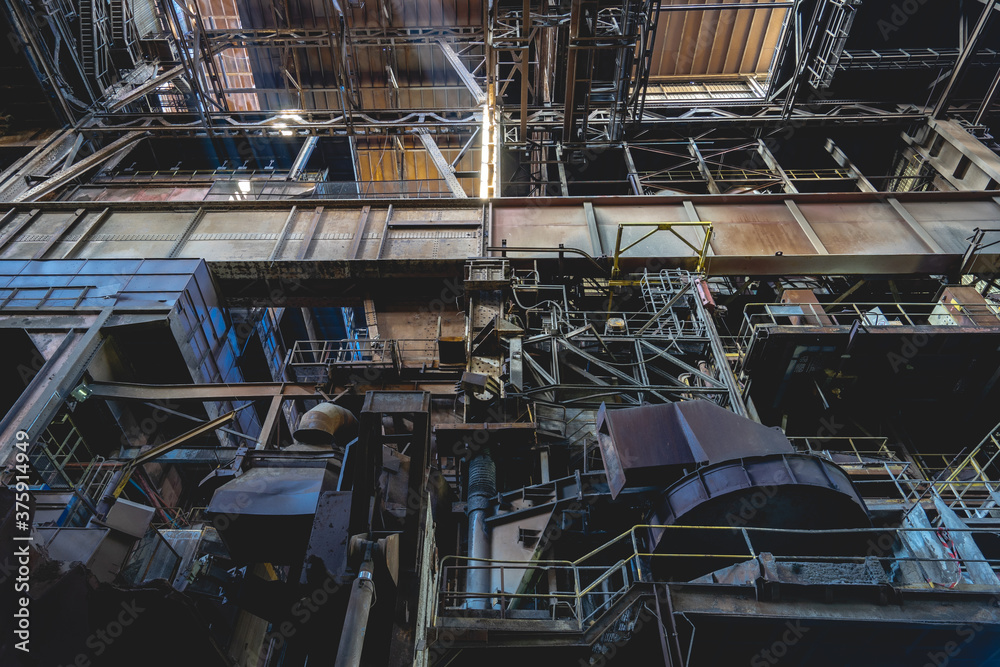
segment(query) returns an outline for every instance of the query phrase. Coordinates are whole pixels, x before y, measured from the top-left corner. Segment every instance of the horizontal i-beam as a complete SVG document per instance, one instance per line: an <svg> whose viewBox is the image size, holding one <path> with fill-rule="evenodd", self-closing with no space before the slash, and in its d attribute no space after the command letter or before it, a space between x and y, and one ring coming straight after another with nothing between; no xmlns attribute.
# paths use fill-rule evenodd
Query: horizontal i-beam
<svg viewBox="0 0 1000 667"><path fill-rule="evenodd" d="M484 237L496 258L502 255L519 264L567 262L592 275L602 270L575 253L592 251L593 230L584 205L591 204L598 236L612 238L618 220L657 221L686 219L684 200L695 200L699 210L711 211L714 247L705 267L710 275L902 275L951 273L959 269L970 237L983 220L1000 220L1000 204L989 191L892 193L910 215L905 220L883 193L801 193L638 197L495 198L488 207L472 199L402 200L308 199L309 207L323 206L322 228L311 234L309 260L299 259L303 235L292 229L283 248L275 255L276 240L284 233L290 210L305 201L198 201L204 215L196 233L186 234L192 219L192 202L148 201L109 202L53 201L13 204L0 233L4 240L1 258L30 260L69 216L84 208L93 221L72 256L99 259L124 256L163 258L176 245L175 257L204 257L216 279L231 289L271 279L296 279L288 298L319 300L333 297L324 286L370 280L390 281L402 278L434 279L460 274L467 258L481 256ZM655 257L664 266L695 269L698 257L682 242L657 234L636 245L622 261L626 272ZM972 272L996 271L994 262L1000 262L1000 245L980 252ZM234 244L232 226L241 224L252 211L253 227ZM359 230L372 242L351 244ZM390 220L393 243L382 243Z"/></svg>

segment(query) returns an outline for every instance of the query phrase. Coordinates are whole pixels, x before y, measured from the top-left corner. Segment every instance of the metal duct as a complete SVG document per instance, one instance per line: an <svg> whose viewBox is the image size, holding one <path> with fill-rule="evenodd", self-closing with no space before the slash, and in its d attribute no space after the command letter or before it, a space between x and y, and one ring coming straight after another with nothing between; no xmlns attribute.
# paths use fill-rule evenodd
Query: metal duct
<svg viewBox="0 0 1000 667"><path fill-rule="evenodd" d="M310 445L331 446L335 443L343 445L356 435L357 429L357 420L349 410L333 403L326 402L318 405L311 409L303 415L293 436L296 441Z"/></svg>
<svg viewBox="0 0 1000 667"><path fill-rule="evenodd" d="M479 559L490 559L490 539L485 521L491 500L496 497L496 466L487 448L469 462L468 507L469 517L468 550L470 558ZM489 609L489 600L488 595L491 591L491 572L482 561L473 561L469 564L477 569L468 570L466 589L468 593L483 593L483 598L468 598L468 607L474 609Z"/></svg>

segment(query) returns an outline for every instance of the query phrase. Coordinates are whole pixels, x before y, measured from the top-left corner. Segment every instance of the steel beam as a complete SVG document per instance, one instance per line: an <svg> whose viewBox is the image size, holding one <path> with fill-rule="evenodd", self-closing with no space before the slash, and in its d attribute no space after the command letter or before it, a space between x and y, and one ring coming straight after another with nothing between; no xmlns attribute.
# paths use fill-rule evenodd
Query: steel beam
<svg viewBox="0 0 1000 667"><path fill-rule="evenodd" d="M122 150L128 148L147 135L142 132L131 132L99 149L89 156L47 178L41 183L15 197L13 201L30 201L52 192L72 179L82 175Z"/></svg>
<svg viewBox="0 0 1000 667"><path fill-rule="evenodd" d="M31 259L49 239L39 236L37 229L57 230L69 215L85 208L93 223L74 244L73 256L112 258L128 254L151 258L168 256L205 258L216 279L231 286L253 280L293 279L319 283L292 296L308 299L334 296L320 286L409 277L427 279L456 275L467 258L481 255L484 237L496 248L507 242L507 257L516 263L558 261L558 245L563 243L566 262L588 264L580 270L593 273L595 267L574 253L594 251L594 238L613 238L618 220L655 221L686 220L690 215L686 200L713 223L712 253L707 259L707 271L714 275L851 274L885 275L953 272L958 268L969 238L982 220L1000 220L1000 206L989 192L969 191L893 193L912 219L902 218L897 208L880 193L854 193L743 195L500 198L488 206L474 200L309 200L310 207L324 207L315 230L303 232L285 226L291 209L304 201L203 201L196 233L191 233L191 202L39 202L15 204L2 233L3 259ZM626 271L653 257L676 267L693 267L697 260L690 248L666 235L654 235L638 244L623 260ZM312 236L308 261L300 253L306 234ZM1000 255L986 254L979 260L986 266ZM247 230L245 220L252 214L254 231ZM37 210L30 225L25 222L26 213ZM592 223L583 204L592 205ZM129 230L105 234L102 229Z"/></svg>
<svg viewBox="0 0 1000 667"><path fill-rule="evenodd" d="M1000 5L993 0L988 0L972 32L969 36L954 65L951 76L936 103L933 112L933 118L939 120L943 119L947 113L949 105L957 87L965 75L971 60L978 48L981 38L994 16L996 10Z"/></svg>
<svg viewBox="0 0 1000 667"><path fill-rule="evenodd" d="M592 254L598 257L605 254L595 213L591 202L584 202L584 208L591 240Z"/></svg>
<svg viewBox="0 0 1000 667"><path fill-rule="evenodd" d="M89 398L100 398L118 400L159 401L171 401L190 400L205 401L248 400L279 397L288 398L323 398L317 393L315 384L275 383L206 384L164 385L95 382L87 385L90 391Z"/></svg>
<svg viewBox="0 0 1000 667"><path fill-rule="evenodd" d="M113 101L108 107L108 111L115 112L155 91L158 87L170 82L184 73L184 69L183 65L178 65L157 75L145 82L137 86L120 98Z"/></svg>
<svg viewBox="0 0 1000 667"><path fill-rule="evenodd" d="M804 215L796 202L786 199L785 203L803 232L815 249L820 254L830 254L811 225Z"/></svg>
<svg viewBox="0 0 1000 667"><path fill-rule="evenodd" d="M462 82L472 95L476 104L482 105L486 100L486 94L476 79L461 60L458 54L454 49L449 41L443 38L439 38L437 43L449 64L450 64Z"/></svg>
<svg viewBox="0 0 1000 667"><path fill-rule="evenodd" d="M422 132L417 135L435 166L442 179L444 179L450 191L455 197L462 198L466 198L467 194L455 174L450 165L441 152L432 134Z"/></svg>
<svg viewBox="0 0 1000 667"><path fill-rule="evenodd" d="M562 143L574 142L576 84L578 79L578 57L579 49L571 46L568 50L566 64ZM582 0L572 0L571 15L569 33L569 41L571 45L579 38L582 9Z"/></svg>
<svg viewBox="0 0 1000 667"><path fill-rule="evenodd" d="M703 156L694 139L689 139L689 150L692 156L697 162L698 169L702 177L706 182L708 189L711 194L719 195L721 192Z"/></svg>
<svg viewBox="0 0 1000 667"><path fill-rule="evenodd" d="M298 136L364 136L369 134L410 133L423 129L466 135L481 127L481 106L456 109L420 109L400 110L368 109L352 112L349 117L339 110L313 110L285 131L292 131ZM281 136L274 124L281 121L279 112L267 111L206 113L204 121L196 114L171 113L155 117L142 114L95 114L93 121L84 128L88 133L121 132L131 130L142 130L156 135L179 136L208 136L204 122L210 122L212 136ZM644 129L671 128L701 129L728 126L747 128L784 127L787 123L779 107L764 101L750 100L727 103L725 107L708 106L692 109L689 101L654 104L647 102L642 122ZM926 120L929 114L918 111L899 111L879 108L880 103L843 100L810 100L810 111L795 110L795 123L802 126L835 122L846 125L875 124L905 125ZM564 127L564 110L540 106L529 108L529 132L549 132ZM580 142L564 141L568 147Z"/></svg>
<svg viewBox="0 0 1000 667"><path fill-rule="evenodd" d="M640 177L636 168L631 150L626 142L622 146L625 158L626 166L628 173L628 178L632 189L632 193L636 195L642 195L644 192Z"/></svg>
<svg viewBox="0 0 1000 667"><path fill-rule="evenodd" d="M777 160L773 154L768 148L762 139L757 139L757 149L766 166L777 174L781 178L785 192L792 193L798 193L797 189Z"/></svg>
<svg viewBox="0 0 1000 667"><path fill-rule="evenodd" d="M891 197L886 200L906 224L933 253L945 253L944 249L910 213L896 198Z"/></svg>
<svg viewBox="0 0 1000 667"><path fill-rule="evenodd" d="M15 403L0 422L0 464L5 462L13 451L15 443L20 441L15 436L16 431L24 430L27 434L26 442L34 443L62 408L64 403L105 341L101 331L112 314L112 308L102 310L92 321L86 330L74 329L67 332L63 340L34 377Z"/></svg>
<svg viewBox="0 0 1000 667"><path fill-rule="evenodd" d="M990 87L984 97L973 121L973 125L980 125L985 117L989 112L990 108L1000 86L1000 70L999 68Z"/></svg>
<svg viewBox="0 0 1000 667"><path fill-rule="evenodd" d="M846 169L859 188L863 192L877 192L877 190L853 163L839 146L831 139L828 139L824 147L833 158L838 165Z"/></svg>

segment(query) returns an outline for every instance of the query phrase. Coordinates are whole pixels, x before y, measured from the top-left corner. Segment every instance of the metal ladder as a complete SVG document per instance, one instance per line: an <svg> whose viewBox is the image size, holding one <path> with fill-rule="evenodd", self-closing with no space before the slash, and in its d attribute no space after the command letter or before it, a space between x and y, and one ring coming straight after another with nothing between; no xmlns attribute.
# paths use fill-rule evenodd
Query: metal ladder
<svg viewBox="0 0 1000 667"><path fill-rule="evenodd" d="M94 15L94 0L81 0L79 9L80 27L80 55L85 74L93 76L96 74L96 37Z"/></svg>
<svg viewBox="0 0 1000 667"><path fill-rule="evenodd" d="M110 12L111 34L112 40L116 47L122 48L126 46L127 42L126 25L125 13L126 11L125 0L110 0Z"/></svg>
<svg viewBox="0 0 1000 667"><path fill-rule="evenodd" d="M949 467L934 480L923 482L911 482L906 498L907 502L914 503L929 490L930 497L937 496L961 517L973 519L1000 518L1000 434L1000 425L997 425L973 450L958 463ZM960 474L972 470L973 476L968 479L959 479Z"/></svg>
<svg viewBox="0 0 1000 667"><path fill-rule="evenodd" d="M862 0L828 0L832 6L833 11L823 31L820 45L814 60L808 67L810 73L809 84L817 89L828 88L831 84L856 15L856 8Z"/></svg>
<svg viewBox="0 0 1000 667"><path fill-rule="evenodd" d="M677 336L683 333L684 326L677 314L677 306L686 305L678 295L689 287L690 276L687 272L664 270L654 274L644 271L640 284L643 301L650 312L656 314L666 309L656 320L655 324L651 326L649 331L663 335Z"/></svg>

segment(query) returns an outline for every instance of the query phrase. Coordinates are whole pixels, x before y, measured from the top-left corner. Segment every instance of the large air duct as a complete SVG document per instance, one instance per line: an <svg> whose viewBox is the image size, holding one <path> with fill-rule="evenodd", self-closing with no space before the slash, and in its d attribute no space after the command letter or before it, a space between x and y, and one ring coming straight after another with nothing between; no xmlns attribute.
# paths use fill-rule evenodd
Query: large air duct
<svg viewBox="0 0 1000 667"><path fill-rule="evenodd" d="M489 595L491 591L491 572L485 561L491 554L489 533L485 522L492 499L496 497L496 466L487 449L473 458L469 466L468 499L468 551L470 558L483 560L474 560L469 563L472 569L467 570L466 592L472 594L482 594L482 597L468 597L468 607L472 609L489 609Z"/></svg>
<svg viewBox="0 0 1000 667"><path fill-rule="evenodd" d="M298 427L292 435L295 440L304 444L320 446L344 445L357 434L357 420L350 411L334 403L324 402L311 409L301 417Z"/></svg>

